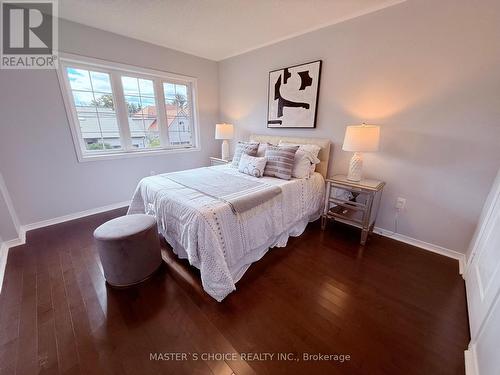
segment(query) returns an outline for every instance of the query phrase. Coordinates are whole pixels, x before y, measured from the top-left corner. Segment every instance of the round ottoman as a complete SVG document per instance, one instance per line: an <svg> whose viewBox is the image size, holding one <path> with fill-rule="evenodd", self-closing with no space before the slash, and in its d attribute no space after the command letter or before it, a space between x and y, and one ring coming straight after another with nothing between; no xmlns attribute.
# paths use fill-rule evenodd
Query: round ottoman
<svg viewBox="0 0 500 375"><path fill-rule="evenodd" d="M150 277L159 267L162 263L160 244L155 217L143 214L135 214L115 218L99 226L94 232L94 236L103 268L105 278L108 284L118 287L125 287L140 283Z"/></svg>

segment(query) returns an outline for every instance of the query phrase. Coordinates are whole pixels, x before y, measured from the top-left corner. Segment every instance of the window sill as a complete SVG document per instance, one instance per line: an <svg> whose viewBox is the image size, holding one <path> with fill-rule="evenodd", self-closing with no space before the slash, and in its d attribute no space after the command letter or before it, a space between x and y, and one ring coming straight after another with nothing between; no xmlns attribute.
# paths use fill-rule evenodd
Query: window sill
<svg viewBox="0 0 500 375"><path fill-rule="evenodd" d="M162 149L153 150L135 151L124 151L122 150L115 152L77 155L79 162L86 162L106 160L120 159L137 157L152 156L157 156L169 154L183 153L190 152L198 152L202 148L193 146L194 147L185 147Z"/></svg>

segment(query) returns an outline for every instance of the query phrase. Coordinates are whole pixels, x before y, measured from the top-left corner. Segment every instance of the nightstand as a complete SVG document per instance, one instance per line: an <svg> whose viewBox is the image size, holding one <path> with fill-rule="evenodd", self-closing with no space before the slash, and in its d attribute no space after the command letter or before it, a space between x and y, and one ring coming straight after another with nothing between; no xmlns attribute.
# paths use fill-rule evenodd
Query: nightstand
<svg viewBox="0 0 500 375"><path fill-rule="evenodd" d="M214 157L210 157L210 166L221 165L225 164L230 163L230 160L225 160L220 158Z"/></svg>
<svg viewBox="0 0 500 375"><path fill-rule="evenodd" d="M361 245L365 245L368 236L373 230L375 223L385 182L376 180L364 179L358 182L354 182L347 179L346 175L336 175L325 180L327 181L324 211L321 220L322 229L324 230L328 219L345 223L361 228L362 232L360 241Z"/></svg>

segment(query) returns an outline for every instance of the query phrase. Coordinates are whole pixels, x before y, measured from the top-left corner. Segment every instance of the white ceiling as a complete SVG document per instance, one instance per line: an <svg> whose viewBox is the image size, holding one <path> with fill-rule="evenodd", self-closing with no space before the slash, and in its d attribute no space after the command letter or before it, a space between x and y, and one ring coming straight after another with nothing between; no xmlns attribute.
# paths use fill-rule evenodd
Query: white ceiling
<svg viewBox="0 0 500 375"><path fill-rule="evenodd" d="M217 61L317 29L368 13L399 3L405 0L60 0L60 17L90 26Z"/></svg>

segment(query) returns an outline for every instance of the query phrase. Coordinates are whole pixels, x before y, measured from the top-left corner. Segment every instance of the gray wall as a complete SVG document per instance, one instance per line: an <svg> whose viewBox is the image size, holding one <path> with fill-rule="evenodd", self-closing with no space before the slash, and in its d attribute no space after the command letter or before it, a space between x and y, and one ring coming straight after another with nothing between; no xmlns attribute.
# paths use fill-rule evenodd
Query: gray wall
<svg viewBox="0 0 500 375"><path fill-rule="evenodd" d="M485 199L500 163L500 42L500 2L491 0L474 1L470 0L409 0L402 4L223 61L219 64L220 120L236 124L238 138L246 138L251 132L281 135L295 135L330 138L335 143L330 173L345 173L351 153L341 151L345 126L364 122L381 125L381 152L365 155L365 176L384 179L387 183L377 226L394 231L395 199L399 196L407 198L407 209L400 216L398 231L404 235L462 252L466 250ZM268 71L317 59L323 60L317 127L313 130L266 129Z"/></svg>
<svg viewBox="0 0 500 375"><path fill-rule="evenodd" d="M78 163L57 78L55 71L0 71L0 170L3 175L21 224L26 224L115 203L130 199L138 181L152 171L163 172L192 168L208 164L208 157L219 153L219 142L214 140L214 131L218 116L218 68L215 62L66 21L60 21L60 50L71 53L197 77L201 136L201 151L197 152ZM10 238L2 235L5 241Z"/></svg>

